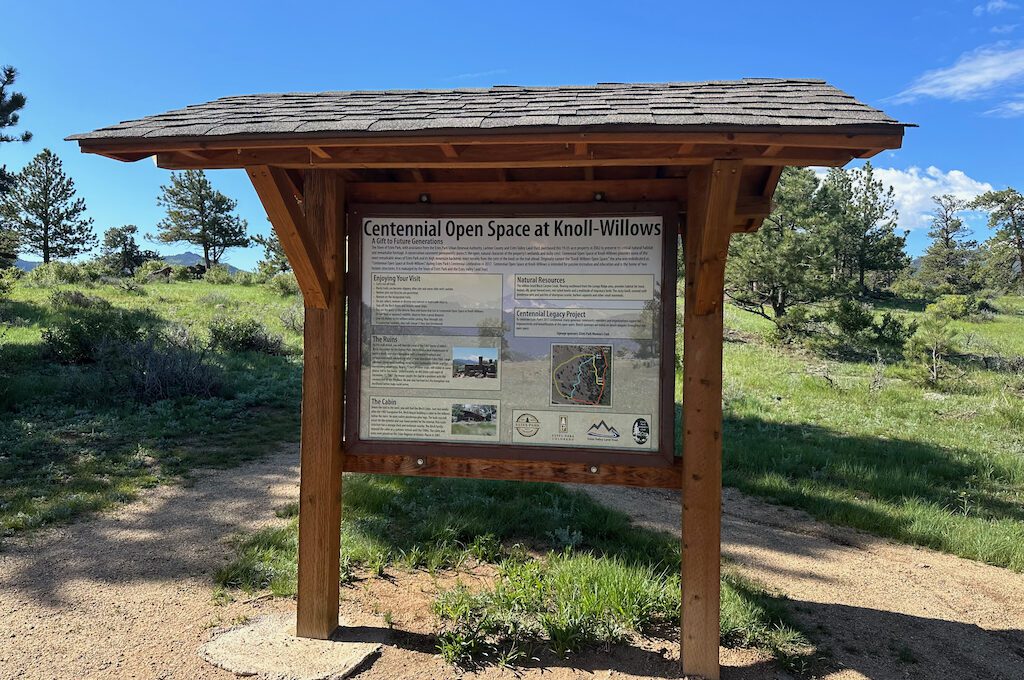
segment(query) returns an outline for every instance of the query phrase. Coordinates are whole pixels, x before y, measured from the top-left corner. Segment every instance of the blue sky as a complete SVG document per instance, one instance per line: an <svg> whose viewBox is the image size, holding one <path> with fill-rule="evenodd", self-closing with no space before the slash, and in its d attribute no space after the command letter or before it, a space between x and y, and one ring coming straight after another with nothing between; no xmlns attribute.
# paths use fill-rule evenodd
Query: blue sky
<svg viewBox="0 0 1024 680"><path fill-rule="evenodd" d="M498 84L539 85L703 80L748 77L820 77L900 119L922 126L908 131L902 150L875 157L882 177L896 187L902 227L912 229L910 248L915 254L924 248L930 195L949 191L967 197L988 187L1024 186L1024 0L736 3L661 2L511 3L220 3L214 2L124 3L96 2L19 2L5 8L0 63L15 65L21 72L17 88L29 98L21 127L35 133L32 143L0 145L0 161L15 171L45 146L56 151L75 180L98 230L130 222L151 233L162 214L154 201L168 174L148 160L127 164L79 153L75 144L62 141L66 135L227 95L261 92L353 89L477 87ZM270 226L243 171L210 172L214 185L237 200L252 232L266 233ZM227 261L251 269L261 253L256 248L229 251ZM986 235L981 216L973 217L980 237ZM185 250L182 246L160 246L167 253Z"/></svg>
<svg viewBox="0 0 1024 680"><path fill-rule="evenodd" d="M497 360L497 348L491 348L477 347L471 348L453 347L453 359L461 359L476 362L481 355L486 360Z"/></svg>

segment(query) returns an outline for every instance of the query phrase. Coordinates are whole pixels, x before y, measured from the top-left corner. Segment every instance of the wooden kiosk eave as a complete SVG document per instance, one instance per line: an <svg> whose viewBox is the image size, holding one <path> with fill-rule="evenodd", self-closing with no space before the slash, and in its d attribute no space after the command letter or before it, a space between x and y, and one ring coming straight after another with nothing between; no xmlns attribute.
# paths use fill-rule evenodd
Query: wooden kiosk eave
<svg viewBox="0 0 1024 680"><path fill-rule="evenodd" d="M297 631L301 636L327 638L338 626L341 471L670 487L682 489L682 665L685 674L718 679L721 481L723 290L725 266L731 234L756 230L771 210L771 200L784 166L837 166L901 146L903 129L900 125L816 126L812 129L651 129L605 126L600 129L452 130L417 133L314 136L263 134L231 137L79 139L82 151L131 162L155 155L158 166L170 169L246 169L297 276L306 304L302 412L300 518ZM343 436L346 205L355 204L430 204L556 205L594 203L670 202L677 206L686 265L684 299L682 459L666 466L641 469L502 459L500 449L489 459L402 455L346 457Z"/></svg>
<svg viewBox="0 0 1024 680"><path fill-rule="evenodd" d="M686 181L691 168L725 160L741 162L740 185L731 214L733 232L754 232L771 209L771 198L784 165L841 166L855 158L866 158L901 145L903 131L895 134L891 125L842 126L822 132L820 127L754 130L749 127L716 130L683 128L655 131L643 126L590 129L487 131L431 131L419 134L287 135L241 135L163 139L117 138L79 139L81 150L130 163L153 155L159 167L173 170L246 168L290 257L308 305L324 308L326 279L308 255L301 205L305 175L312 169L334 170L345 183L348 203L420 203L455 204L580 203L600 199L608 202L675 201L686 212Z"/></svg>
<svg viewBox="0 0 1024 680"><path fill-rule="evenodd" d="M390 134L386 133L321 136L299 135L240 135L162 139L80 139L81 150L128 162L155 155L159 166L169 169L235 168L261 164L300 169L316 167L342 169L436 168L440 169L643 166L702 164L715 159L742 158L750 165L842 165L854 158L868 158L885 149L899 148L902 136L888 126L845 126L825 132L812 128L769 128L753 132L749 126L738 130L676 129L652 131L643 127L616 126L616 131L561 128L557 132L523 129L513 132L463 131L439 131L422 134Z"/></svg>

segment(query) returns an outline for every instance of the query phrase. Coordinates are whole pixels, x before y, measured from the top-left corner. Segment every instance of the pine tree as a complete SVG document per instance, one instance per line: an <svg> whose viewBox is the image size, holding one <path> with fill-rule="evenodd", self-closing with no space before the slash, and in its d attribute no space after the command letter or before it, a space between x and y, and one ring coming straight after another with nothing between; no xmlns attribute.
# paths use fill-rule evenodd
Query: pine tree
<svg viewBox="0 0 1024 680"><path fill-rule="evenodd" d="M980 286L1002 291L1010 291L1019 287L1021 280L1018 272L1020 266L1017 253L1011 245L1005 241L997 239L993 237L981 244L976 254L977 267L976 280Z"/></svg>
<svg viewBox="0 0 1024 680"><path fill-rule="evenodd" d="M972 286L972 278L970 274L970 265L973 252L978 243L963 238L970 232L958 215L967 207L967 202L950 195L932 196L935 206L931 228L928 234L933 240L923 257L917 275L922 283L945 293L968 293Z"/></svg>
<svg viewBox="0 0 1024 680"><path fill-rule="evenodd" d="M1000 277L1011 287L1020 287L1024 281L1024 196L1012 187L999 191L989 191L973 200L970 207L987 211L989 215L988 224L990 228L995 229L995 234L986 242L987 250L998 259L994 262L987 262L988 266L1004 269Z"/></svg>
<svg viewBox="0 0 1024 680"><path fill-rule="evenodd" d="M263 258L257 264L257 271L267 276L272 276L290 271L291 266L276 234L272 230L269 235L265 237L257 234L251 237L252 241L264 248Z"/></svg>
<svg viewBox="0 0 1024 680"><path fill-rule="evenodd" d="M75 197L74 181L64 173L60 159L48 149L44 149L16 175L13 188L0 198L0 216L10 224L19 237L22 248L43 258L44 263L57 259L74 257L96 246L96 238L92 231L92 219L83 217L86 207L84 199Z"/></svg>
<svg viewBox="0 0 1024 680"><path fill-rule="evenodd" d="M17 78L17 71L14 67L7 65L0 70L0 129L16 126L20 121L19 111L27 104L27 99L22 93L8 91L14 84ZM25 131L15 137L4 133L0 133L0 142L6 142L19 141L26 142L31 140L32 136L31 132Z"/></svg>
<svg viewBox="0 0 1024 680"><path fill-rule="evenodd" d="M7 227L0 221L0 270L14 266L19 247L19 242L16 234L13 229Z"/></svg>
<svg viewBox="0 0 1024 680"><path fill-rule="evenodd" d="M14 84L18 74L13 66L4 66L0 71L0 143L17 141L28 142L32 137L31 132L24 131L19 135L13 137L2 130L18 125L20 118L19 111L26 105L27 99L22 93L8 91ZM0 214L0 269L13 266L19 247L19 239L11 224L10 226ZM0 197L13 187L14 176L6 170L6 166L0 166Z"/></svg>
<svg viewBox="0 0 1024 680"><path fill-rule="evenodd" d="M758 231L752 234L736 235L731 241L726 274L726 294L732 302L741 308L779 323L793 306L820 301L830 296L831 288L821 239L817 231L821 229L822 219L813 199L819 183L812 170L788 168L783 172L775 198L775 207Z"/></svg>
<svg viewBox="0 0 1024 680"><path fill-rule="evenodd" d="M862 295L871 288L890 284L909 262L905 253L906 233L902 236L894 233L899 214L894 207L894 190L875 178L872 164L867 163L861 168L847 171L840 168L830 169L815 200L828 218L825 236L832 249L832 278L837 284L855 282L855 290Z"/></svg>
<svg viewBox="0 0 1024 680"><path fill-rule="evenodd" d="M19 141L24 142L31 141L32 133L27 131L15 136L2 132L6 128L17 126L20 120L19 112L27 102L26 96L18 92L9 91L17 79L17 72L15 68L9 65L3 67L0 71L0 143ZM6 166L0 166L0 195L12 188L14 177L6 170ZM0 231L0 237L4 236Z"/></svg>
<svg viewBox="0 0 1024 680"><path fill-rule="evenodd" d="M149 260L157 259L159 255L153 250L142 250L135 239L138 229L135 225L124 225L122 226L109 228L104 234L100 260L106 268L118 275L134 275L136 269L143 263Z"/></svg>
<svg viewBox="0 0 1024 680"><path fill-rule="evenodd" d="M918 364L924 369L927 381L932 384L938 383L944 376L949 355L958 351L958 336L949 316L941 313L929 305L914 333L906 342L905 355L908 361Z"/></svg>
<svg viewBox="0 0 1024 680"><path fill-rule="evenodd" d="M187 170L182 173L172 173L170 185L161 186L161 195L157 200L158 205L166 208L168 214L157 226L159 231L155 238L167 243L185 242L201 247L203 251L204 263L207 269L218 263L226 250L232 247L245 247L250 243L246 235L247 222L233 213L238 203L212 187L204 172L199 170Z"/></svg>

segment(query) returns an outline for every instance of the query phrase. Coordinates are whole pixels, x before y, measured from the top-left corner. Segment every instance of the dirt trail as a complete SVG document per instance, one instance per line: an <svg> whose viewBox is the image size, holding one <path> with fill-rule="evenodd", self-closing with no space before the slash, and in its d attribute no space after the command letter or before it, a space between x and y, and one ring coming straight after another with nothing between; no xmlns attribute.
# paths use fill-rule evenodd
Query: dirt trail
<svg viewBox="0 0 1024 680"><path fill-rule="evenodd" d="M235 470L218 471L202 476L191 486L164 486L147 492L140 500L99 517L7 542L0 552L0 678L232 678L230 674L208 665L196 656L207 629L261 608L274 609L278 603L233 604L219 607L212 602L211 573L228 559L228 539L238 531L250 531L275 520L274 508L297 498L297 455L293 450Z"/></svg>
<svg viewBox="0 0 1024 680"><path fill-rule="evenodd" d="M99 517L7 542L0 551L0 678L231 678L230 674L201 662L196 652L213 627L268 612L294 612L293 600L237 602L219 607L212 602L211 574L230 556L229 537L279 521L272 510L298 497L297 453L290 450L245 467L203 474L189 487L158 487L141 500ZM829 678L1024 678L1024 576L818 524L793 511L771 506L728 492L724 525L725 552L755 577L794 598L797 615L846 668ZM394 579L367 579L343 590L342 614L352 635L385 643L380 659L358 676L361 680L468 678L620 679L677 677L677 640L650 640L574 656L567 662L547 658L517 674L490 666L478 672L457 673L435 654L429 604L437 588L449 586L455 578L397 571ZM672 531L679 525L678 497L662 491L587 488L600 501L627 510L642 524ZM757 652L723 649L724 679L747 680L788 677ZM489 578L487 568L456 577L465 583ZM395 630L383 623L387 612Z"/></svg>
<svg viewBox="0 0 1024 680"><path fill-rule="evenodd" d="M727 488L723 505L723 555L741 566L743 572L790 598L794 615L804 630L810 632L821 647L827 648L842 669L828 676L832 680L862 678L877 680L916 678L1015 680L1024 679L1024 574L886 540L855 531L822 524L795 510L767 504ZM681 514L678 494L669 491L579 486L599 501L628 513L641 525L678 534Z"/></svg>

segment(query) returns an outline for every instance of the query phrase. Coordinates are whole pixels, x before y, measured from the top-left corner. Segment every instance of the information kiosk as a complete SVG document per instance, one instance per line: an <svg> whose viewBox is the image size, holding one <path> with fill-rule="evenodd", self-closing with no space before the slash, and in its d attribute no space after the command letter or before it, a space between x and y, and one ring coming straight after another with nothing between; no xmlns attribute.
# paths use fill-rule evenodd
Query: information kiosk
<svg viewBox="0 0 1024 680"><path fill-rule="evenodd" d="M721 479L723 279L731 234L760 228L784 166L836 166L900 146L905 126L820 80L752 79L720 82L257 95L229 97L73 136L84 151L128 162L154 156L159 167L174 169L245 168L295 271L305 302L297 633L325 639L338 627L342 471L664 487L682 490L682 668L686 674L718 678ZM677 328L682 336L682 361L677 361ZM681 392L681 423L674 413Z"/></svg>

